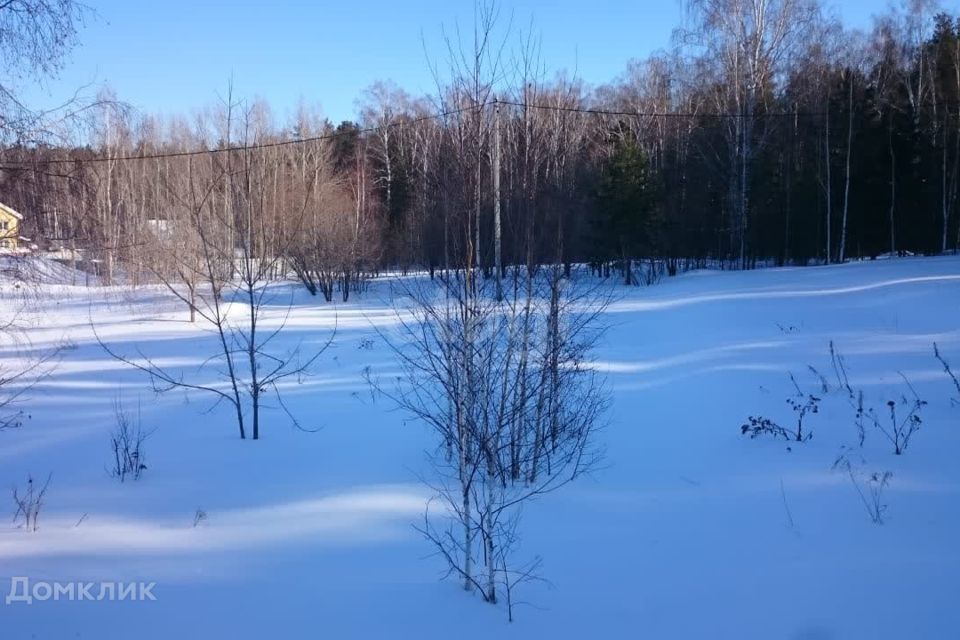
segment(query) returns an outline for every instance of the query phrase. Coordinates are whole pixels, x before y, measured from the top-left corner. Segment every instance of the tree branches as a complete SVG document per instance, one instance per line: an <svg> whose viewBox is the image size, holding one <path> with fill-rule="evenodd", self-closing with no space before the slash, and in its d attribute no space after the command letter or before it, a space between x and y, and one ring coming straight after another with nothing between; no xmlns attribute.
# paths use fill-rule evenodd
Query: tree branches
<svg viewBox="0 0 960 640"><path fill-rule="evenodd" d="M412 305L396 307L398 330L382 334L396 356L401 373L389 384L367 374L372 385L408 415L435 433L435 449L427 453L433 476L427 480L443 510L439 519L427 513L421 532L430 540L468 591L477 591L487 602L496 603L503 588L512 602L512 587L535 577L538 562L519 570L511 566L519 525L519 511L524 503L555 491L596 466L602 454L593 439L607 405L602 384L587 364L587 357L599 335L598 318L606 299L595 287L566 280L559 265L534 272L516 271L508 281L503 302L497 302L494 281L469 276L469 272L451 272L433 282L418 280L401 281L395 300L410 300Z"/></svg>
<svg viewBox="0 0 960 640"><path fill-rule="evenodd" d="M953 384L957 391L958 395L956 399L952 399L952 402L956 403L960 403L960 381L955 373L951 369L949 364L943 356L942 356L936 343L934 343L934 353L936 358L941 364L947 376L952 380Z"/></svg>

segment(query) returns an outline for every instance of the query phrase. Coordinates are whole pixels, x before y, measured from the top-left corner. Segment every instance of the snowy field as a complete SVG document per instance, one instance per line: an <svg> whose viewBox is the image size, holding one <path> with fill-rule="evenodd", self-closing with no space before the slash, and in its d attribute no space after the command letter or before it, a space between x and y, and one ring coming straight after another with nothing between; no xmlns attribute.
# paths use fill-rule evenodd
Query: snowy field
<svg viewBox="0 0 960 640"><path fill-rule="evenodd" d="M103 339L127 354L137 347L173 368L194 369L210 352L211 335L184 321L186 313L155 290L126 291L43 284L31 291L29 342L37 349L68 342L58 368L33 391L24 428L0 433L0 595L7 595L13 576L38 581L156 581L155 602L0 602L0 639L129 638L739 638L817 640L864 638L960 638L960 410L952 384L933 355L933 342L960 371L960 258L945 257L739 273L693 272L648 288L623 289L604 317L609 328L596 355L613 395L608 426L598 435L607 452L604 468L525 509L522 556L542 555L545 584L526 585L512 626L503 611L465 594L454 581L439 581L444 566L411 525L420 519L429 492L417 481L430 440L424 426L406 422L383 398L374 398L362 377L364 367L389 372L392 357L374 327L386 327L393 317L382 283L354 303L331 306L300 296L283 339L321 345L336 325L336 341L316 365L317 375L285 390L290 407L313 433L293 428L278 409L266 412L261 441L239 441L228 406L212 409L208 398L179 391L156 397L144 375L106 356L92 335L91 317ZM882 412L905 391L901 371L925 401L922 425L902 456L871 426L861 450L852 409L836 390L823 394L810 364L835 385L828 346L831 339L846 359L852 385ZM155 432L147 442L147 470L140 482L119 483L106 472L117 396ZM822 396L819 412L804 419L814 438L802 444L740 435L740 425L755 414L792 426L790 371L804 391ZM846 445L860 472L892 472L881 526L872 522L848 475L831 467ZM23 484L28 474L53 477L37 533L27 533L9 524L14 509L7 487ZM15 304L8 287L2 305ZM195 528L197 510L208 516Z"/></svg>

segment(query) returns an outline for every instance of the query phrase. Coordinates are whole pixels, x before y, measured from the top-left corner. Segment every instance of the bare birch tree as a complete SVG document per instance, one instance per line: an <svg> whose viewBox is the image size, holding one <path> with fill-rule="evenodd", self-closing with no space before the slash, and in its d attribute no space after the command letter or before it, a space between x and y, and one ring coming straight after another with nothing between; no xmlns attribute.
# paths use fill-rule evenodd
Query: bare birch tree
<svg viewBox="0 0 960 640"><path fill-rule="evenodd" d="M203 285L185 290L168 282L168 289L202 319L215 338L217 349L201 364L200 373L215 372L219 380L215 383L197 381L164 367L138 349L136 356L121 353L97 336L100 345L115 358L149 375L157 392L179 388L207 393L233 407L240 438L260 439L263 398L270 393L295 424L296 420L283 402L279 384L290 379L297 380L310 373L310 369L333 339L333 333L323 345L306 353L299 342L284 348L279 345L293 304L293 289L287 300L270 282L289 252L289 245L299 232L307 202L296 203L284 235L264 207L269 172L275 159L265 158L250 150L257 140L253 115L249 110L241 118L243 147L235 151L230 149L186 158L186 192L174 194L186 212L188 225L177 231L194 235L196 249L178 257L177 269L188 271ZM225 185L229 185L220 203L214 196Z"/></svg>
<svg viewBox="0 0 960 640"><path fill-rule="evenodd" d="M558 489L594 467L602 456L593 436L601 424L607 399L601 382L589 366L589 355L600 333L598 321L606 299L596 288L567 280L559 264L530 273L520 269L507 281L502 302L498 302L493 281L472 281L463 270L432 281L410 280L399 283L397 300L412 300L412 306L397 306L398 331L385 335L402 370L395 384L382 382L371 374L371 383L410 416L426 425L435 434L434 447L428 454L431 474L423 480L434 490L439 510L428 510L420 529L467 591L477 591L486 602L496 603L505 595L512 620L512 590L520 583L537 577L538 560L518 565L514 557L522 504Z"/></svg>
<svg viewBox="0 0 960 640"><path fill-rule="evenodd" d="M718 112L732 114L726 121L726 135L729 160L729 188L732 240L741 268L745 268L750 214L751 165L762 141L763 131L757 131L765 100L793 54L801 36L817 17L817 5L809 0L693 0L687 5L693 28L683 33L684 39L704 48L704 59L709 61L716 75L712 81L725 88L716 94Z"/></svg>

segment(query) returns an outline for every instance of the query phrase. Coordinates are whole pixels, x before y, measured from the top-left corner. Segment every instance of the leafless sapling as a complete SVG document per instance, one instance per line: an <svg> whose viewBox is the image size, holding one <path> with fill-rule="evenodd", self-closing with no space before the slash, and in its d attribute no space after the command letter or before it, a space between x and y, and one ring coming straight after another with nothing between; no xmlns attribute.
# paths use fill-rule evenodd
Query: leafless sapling
<svg viewBox="0 0 960 640"><path fill-rule="evenodd" d="M136 416L131 416L118 397L114 403L115 426L110 436L112 459L109 471L112 477L116 478L122 483L128 478L139 481L141 474L147 469L144 442L153 433L142 428L139 402Z"/></svg>
<svg viewBox="0 0 960 640"><path fill-rule="evenodd" d="M38 519L43 507L46 494L53 475L50 475L42 486L35 482L32 476L28 476L26 488L22 493L17 486L12 489L12 495L16 508L13 518L14 525L21 521L21 527L28 532L35 532L38 528Z"/></svg>
<svg viewBox="0 0 960 640"><path fill-rule="evenodd" d="M502 588L512 604L516 585L536 578L537 561L518 570L511 563L518 539L520 508L528 501L554 491L595 466L601 455L592 436L600 424L607 400L602 384L586 361L598 335L597 320L605 301L594 289L577 285L562 277L562 266L549 266L530 274L525 270L516 270L498 303L494 279L480 279L476 270L455 271L431 281L403 281L397 300L412 300L412 306L397 306L398 331L384 336L402 370L393 385L371 378L371 383L407 414L430 427L436 436L435 447L428 455L432 473L423 480L434 491L439 510L428 509L420 529L467 591L477 591L486 602L497 603Z"/></svg>
<svg viewBox="0 0 960 640"><path fill-rule="evenodd" d="M883 494L893 476L891 471L873 472L866 472L860 467L854 465L846 454L842 453L835 462L833 468L847 474L872 522L879 525L884 523L883 518L887 506L883 501Z"/></svg>
<svg viewBox="0 0 960 640"><path fill-rule="evenodd" d="M201 170L201 160L187 159L185 183L177 196L186 212L187 223L179 232L193 234L195 241L187 259L180 262L180 269L195 269L199 284L184 291L182 287L168 285L168 290L189 305L213 335L216 345L201 367L201 372L214 372L219 380L212 382L186 380L183 373L167 369L138 349L136 356L124 354L103 341L93 328L100 346L114 358L148 374L157 393L179 388L203 392L232 407L241 440L249 435L255 440L260 438L260 416L264 398L269 394L296 425L298 421L286 407L280 393L279 383L309 375L310 369L333 340L333 331L325 342L305 354L301 341L285 349L278 346L293 309L295 290L288 288L286 300L280 288L271 285L275 274L281 271L290 243L299 230L306 204L294 209L293 218L280 225L264 208L267 177L275 160L257 155L245 148L237 153L209 154L210 169ZM228 102L228 115L235 106ZM244 137L246 145L256 141Z"/></svg>
<svg viewBox="0 0 960 640"><path fill-rule="evenodd" d="M952 370L947 360L942 355L936 343L934 343L933 346L935 356L942 366L946 375L952 380L953 384L957 391L957 398L951 398L951 403L955 405L960 405L960 380Z"/></svg>

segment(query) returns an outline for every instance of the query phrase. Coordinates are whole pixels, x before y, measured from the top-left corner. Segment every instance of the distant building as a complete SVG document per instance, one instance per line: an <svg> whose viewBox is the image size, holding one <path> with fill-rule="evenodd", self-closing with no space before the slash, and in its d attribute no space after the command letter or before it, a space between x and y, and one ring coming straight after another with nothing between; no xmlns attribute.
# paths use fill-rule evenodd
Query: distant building
<svg viewBox="0 0 960 640"><path fill-rule="evenodd" d="M19 248L23 242L29 242L29 239L20 236L20 224L23 220L23 216L15 210L0 202L0 249L11 250L15 250Z"/></svg>

